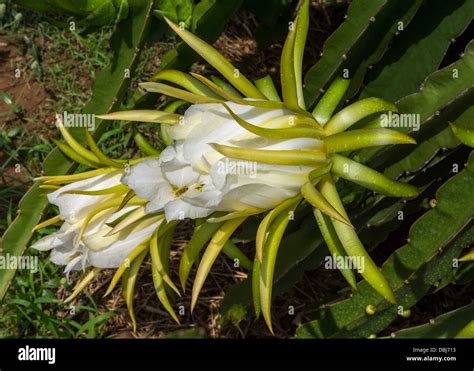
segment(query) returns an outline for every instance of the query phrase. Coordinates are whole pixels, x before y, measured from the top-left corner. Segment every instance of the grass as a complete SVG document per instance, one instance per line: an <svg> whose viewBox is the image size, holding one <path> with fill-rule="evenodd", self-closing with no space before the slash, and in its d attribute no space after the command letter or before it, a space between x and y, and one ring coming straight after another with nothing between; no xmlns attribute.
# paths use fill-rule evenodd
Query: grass
<svg viewBox="0 0 474 371"><path fill-rule="evenodd" d="M0 332L0 338L16 337L39 338L51 337L56 338L74 338L83 337L94 338L104 336L104 323L115 314L111 311L100 312L93 297L86 294L86 301L83 305L71 306L64 304L62 299L57 297L58 293L65 290L71 290L72 286L62 274L62 268L51 263L44 255L37 252L30 252L30 257L38 257L38 272L33 272L29 270L20 270L17 274L4 303L1 307ZM43 229L44 234L52 231Z"/></svg>

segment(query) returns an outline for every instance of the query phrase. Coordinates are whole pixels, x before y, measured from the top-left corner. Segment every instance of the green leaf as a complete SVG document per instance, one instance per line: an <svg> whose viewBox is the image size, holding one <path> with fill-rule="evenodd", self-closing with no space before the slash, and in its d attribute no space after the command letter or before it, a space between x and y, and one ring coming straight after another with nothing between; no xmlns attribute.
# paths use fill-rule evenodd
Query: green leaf
<svg viewBox="0 0 474 371"><path fill-rule="evenodd" d="M171 279L167 271L167 268L161 256L166 255L162 252L168 250L168 246L165 246L165 241L169 239L162 237L158 237L158 233L161 228L163 228L164 223L158 228L156 229L150 241L150 253L152 264L155 268L155 272L159 274L162 278L165 283L175 292L180 296L181 296L180 292ZM169 255L164 258L169 261ZM173 230L171 230L172 235Z"/></svg>
<svg viewBox="0 0 474 371"><path fill-rule="evenodd" d="M165 112L157 110L128 110L126 111L119 111L103 115L95 116L103 120L111 120L132 121L143 122L156 123L160 123L164 124L173 125L178 123L180 119L180 115L172 113Z"/></svg>
<svg viewBox="0 0 474 371"><path fill-rule="evenodd" d="M391 287L377 266L373 261L358 237L357 233L352 226L342 223L337 220L331 220L334 229L347 255L355 259L359 259L360 263L356 260L358 270L367 282L386 300L391 303L396 304L396 300ZM330 202L337 211L347 219L348 217L341 201L334 183L330 175L326 175L318 185L322 195Z"/></svg>
<svg viewBox="0 0 474 371"><path fill-rule="evenodd" d="M179 324L180 322L169 300L168 296L166 292L165 284L161 276L157 270L155 265L152 265L152 276L155 289L158 298L164 307L176 322Z"/></svg>
<svg viewBox="0 0 474 371"><path fill-rule="evenodd" d="M331 84L314 109L312 113L315 118L319 124L323 126L329 121L337 107L340 102L344 96L350 84L350 80L337 77Z"/></svg>
<svg viewBox="0 0 474 371"><path fill-rule="evenodd" d="M120 23L112 39L112 48L117 51L116 59L98 75L93 86L93 96L83 112L89 114L102 114L117 110L131 81L124 77L124 69L134 70L139 57L141 47L148 33L149 19L151 13L153 0L137 0L130 4L130 15L127 19ZM21 256L32 236L33 227L38 223L47 210L48 204L47 199L41 196L38 182L23 197L19 205L19 213L13 222L6 231L2 238L3 254L9 254L13 256ZM56 148L47 157L44 164L44 171L46 175L58 175L72 172L76 167ZM0 275L0 299L3 298L16 270L1 270ZM77 140L84 142L82 128L72 128L71 133ZM105 124L99 120L96 124L97 129L94 135L96 139L105 131Z"/></svg>
<svg viewBox="0 0 474 371"><path fill-rule="evenodd" d="M406 25L382 59L368 75L366 86L363 91L361 97L375 96L393 101L416 92L427 76L437 70L452 40L464 31L472 18L474 11L474 2L466 0L455 0L451 1L439 0L433 0L424 2L410 23Z"/></svg>
<svg viewBox="0 0 474 371"><path fill-rule="evenodd" d="M373 69L373 66L378 66L380 60L398 41L400 33L404 33L406 28L410 26L412 22L417 21L413 17L421 11L419 7L427 1L423 0L402 1L396 0L387 0L386 4L382 10L371 20L372 24L369 28L368 33L361 38L350 52L347 59L341 66L341 71L348 70L351 81L351 85L347 93L347 98L353 97L363 85L365 76ZM376 94L370 96L385 97L382 95Z"/></svg>
<svg viewBox="0 0 474 371"><path fill-rule="evenodd" d="M397 127L398 131L409 133L417 142L418 146L407 146L403 148L371 149L360 151L361 161L365 162L369 158L373 157L369 162L369 167L383 168L386 175L393 177L398 177L405 172L413 172L418 170L426 164L440 148L450 148L460 145L446 122L458 120L461 115L467 115L460 120L470 121L472 117L473 110L466 110L474 96L474 41L467 46L464 57L453 64L429 76L426 80L422 91L403 98L397 104L400 114L419 114L419 131L414 127ZM458 78L453 78L453 70L457 70Z"/></svg>
<svg viewBox="0 0 474 371"><path fill-rule="evenodd" d="M270 75L266 75L266 76L260 79L259 79L254 82L256 86L260 91L268 100L272 101L281 102L281 98L279 96L278 92L272 79Z"/></svg>
<svg viewBox="0 0 474 371"><path fill-rule="evenodd" d="M322 213L318 209L314 208L313 212L315 217L318 224L319 229L326 243L328 249L331 254L333 259L337 261L337 259L341 257L343 258L347 256L347 255L343 247L331 222L330 218ZM341 273L352 288L356 289L356 280L354 272L350 269L346 268L339 269Z"/></svg>
<svg viewBox="0 0 474 371"><path fill-rule="evenodd" d="M145 154L151 156L159 156L161 151L153 147L153 145L149 143L143 135L139 133L138 133L134 135L134 140L141 151Z"/></svg>
<svg viewBox="0 0 474 371"><path fill-rule="evenodd" d="M211 77L211 81L215 84L221 89L227 93L232 95L238 98L242 98L242 95L230 84L221 79L216 76L212 75Z"/></svg>
<svg viewBox="0 0 474 371"><path fill-rule="evenodd" d="M131 319L134 333L136 330L136 320L134 312L133 302L134 290L136 282L138 277L138 273L143 261L147 254L147 251L144 251L138 255L136 259L131 262L130 266L124 275L122 279L123 283L123 293L124 297L129 313Z"/></svg>
<svg viewBox="0 0 474 371"><path fill-rule="evenodd" d="M222 226L223 222L213 223L205 222L197 227L196 228L191 239L185 247L180 261L179 270L180 281L184 292L186 288L186 283L191 269L198 257L200 252L204 246L218 230Z"/></svg>
<svg viewBox="0 0 474 371"><path fill-rule="evenodd" d="M325 135L322 128L318 128L317 124L311 125L304 125L285 128L276 128L274 129L257 126L250 123L244 120L237 115L224 103L223 105L235 121L246 130L259 136L274 139L286 139L307 137L319 139Z"/></svg>
<svg viewBox="0 0 474 371"><path fill-rule="evenodd" d="M360 0L352 2L349 8L346 21L342 23L339 27L327 40L323 49L323 56L308 72L305 77L305 100L308 107L312 107L320 95L322 90L336 77L344 61L353 49L355 49L358 41L370 35L372 24L371 19L378 16L387 2L387 0Z"/></svg>
<svg viewBox="0 0 474 371"><path fill-rule="evenodd" d="M453 338L467 325L471 322L474 317L474 303L472 303L455 310L445 313L435 318L429 323L422 325L401 330L394 333L395 338L428 338L432 339L439 338Z"/></svg>
<svg viewBox="0 0 474 371"><path fill-rule="evenodd" d="M236 262L237 260L239 268L240 266L248 270L252 270L253 264L251 260L230 240L228 240L225 244L222 250L222 252L235 262Z"/></svg>
<svg viewBox="0 0 474 371"><path fill-rule="evenodd" d="M193 4L192 0L157 0L155 6L155 12L170 19L174 22L177 23L183 22L187 28L190 25L192 17L193 9Z"/></svg>
<svg viewBox="0 0 474 371"><path fill-rule="evenodd" d="M379 129L375 128L373 129L358 129L327 136L324 140L328 153L351 151L363 148L393 144L416 144L416 142L410 137L403 133L394 130L381 128Z"/></svg>
<svg viewBox="0 0 474 371"><path fill-rule="evenodd" d="M393 253L383 266L383 273L393 288L397 299L403 310L408 309L429 292L432 286L450 272L453 268L453 259L459 256L464 247L474 242L474 229L472 223L474 212L474 196L469 186L474 183L474 157L472 153L468 163L464 170L444 184L437 192L437 205L418 219L413 225L409 233L409 243ZM318 311L319 319L308 323L300 327L297 332L297 337L365 337L379 332L396 318L399 308L383 304L372 288L365 281L358 284L358 291L353 294L352 298L338 302ZM375 315L368 317L365 313L366 305L374 305L377 309Z"/></svg>
<svg viewBox="0 0 474 371"><path fill-rule="evenodd" d="M170 21L168 21L168 24L173 30L176 33L196 52L204 59L224 76L236 89L249 98L263 99L264 97L258 90L246 77L239 73L237 69L214 48L203 40L188 31L182 29L178 26Z"/></svg>
<svg viewBox="0 0 474 371"><path fill-rule="evenodd" d="M298 20L296 26L296 31L294 47L294 65L296 88L298 100L298 104L301 108L306 109L305 104L303 92L303 78L302 74L303 66L303 59L309 25L309 0L304 0L300 7L298 14Z"/></svg>
<svg viewBox="0 0 474 371"><path fill-rule="evenodd" d="M379 112L388 111L398 112L398 108L392 103L378 98L366 98L345 107L334 115L326 124L324 128L328 135L339 133L344 131L360 120L364 118Z"/></svg>
<svg viewBox="0 0 474 371"><path fill-rule="evenodd" d="M210 270L215 260L221 251L227 241L235 230L242 224L246 217L242 217L224 222L220 228L216 232L212 238L205 252L199 265L193 285L191 305L191 311L194 309L200 292Z"/></svg>
<svg viewBox="0 0 474 371"><path fill-rule="evenodd" d="M350 221L338 212L326 198L316 189L312 183L308 182L303 185L300 191L302 195L315 209L319 210L326 215L347 225L352 227Z"/></svg>
<svg viewBox="0 0 474 371"><path fill-rule="evenodd" d="M280 68L280 78L283 101L288 108L296 112L303 108L299 106L299 101L304 99L303 97L299 97L297 88L295 70L295 65L294 52L296 36L296 28L298 24L298 16L295 21L296 26L290 27L283 48L281 55Z"/></svg>
<svg viewBox="0 0 474 371"><path fill-rule="evenodd" d="M209 43L213 43L220 36L224 29L226 23L241 6L242 0L228 0L224 1L208 0L202 0L196 4L193 10L191 26L191 31L196 35ZM188 46L183 42L179 42L174 49L164 55L159 69L169 69L186 70L200 57Z"/></svg>
<svg viewBox="0 0 474 371"><path fill-rule="evenodd" d="M398 216L398 211L403 211L405 218L415 212L419 212L423 199L431 196L442 182L432 180L439 178L441 174L445 174L444 178L449 178L453 162L461 164L466 161L466 151L458 151L453 155L448 157L428 168L426 172L418 173L414 176L413 181L425 190L418 198L405 202L395 198L388 198L380 196L371 201L368 206L351 210L351 221L358 231L361 239L366 247L374 247L386 239L387 234L393 231L399 225ZM308 270L313 270L322 264L328 252L320 234L313 215L309 215L300 222L292 223L299 226L298 229L289 233L282 241L276 264L274 284L274 290L275 296L292 288L303 273ZM250 306L252 302L252 278L243 281L229 288L221 304L222 312L236 304ZM298 245L298 249L293 248Z"/></svg>
<svg viewBox="0 0 474 371"><path fill-rule="evenodd" d="M263 150L259 149L243 148L221 145L214 143L209 143L215 150L227 157L249 161L254 161L271 164L303 166L319 166L327 162L327 159L324 153L320 151L300 150Z"/></svg>
<svg viewBox="0 0 474 371"><path fill-rule="evenodd" d="M331 155L332 165L332 172L340 177L382 194L393 197L413 197L418 195L419 191L416 187L406 183L395 181L376 171L357 162L343 156L336 154Z"/></svg>
<svg viewBox="0 0 474 371"><path fill-rule="evenodd" d="M174 83L195 94L217 98L220 98L202 83L193 77L186 73L180 71L174 70L162 70L157 73L152 77L152 81L162 80Z"/></svg>
<svg viewBox="0 0 474 371"><path fill-rule="evenodd" d="M460 117L458 117L454 123L450 123L451 129L456 137L463 143L468 146L472 148L474 147L474 106L470 106Z"/></svg>
<svg viewBox="0 0 474 371"><path fill-rule="evenodd" d="M211 103L219 103L223 101L221 99L215 98L205 96L192 93L186 90L180 89L162 83L148 82L138 84L142 87L142 88L149 92L163 94L169 97L171 97L186 101L194 104Z"/></svg>
<svg viewBox="0 0 474 371"><path fill-rule="evenodd" d="M270 226L268 236L264 247L263 258L260 268L260 281L258 290L260 295L260 299L261 311L269 330L273 333L271 318L271 306L273 286L273 280L276 260L279 247L284 233L290 220L289 212L293 212L297 205L295 204L278 215Z"/></svg>

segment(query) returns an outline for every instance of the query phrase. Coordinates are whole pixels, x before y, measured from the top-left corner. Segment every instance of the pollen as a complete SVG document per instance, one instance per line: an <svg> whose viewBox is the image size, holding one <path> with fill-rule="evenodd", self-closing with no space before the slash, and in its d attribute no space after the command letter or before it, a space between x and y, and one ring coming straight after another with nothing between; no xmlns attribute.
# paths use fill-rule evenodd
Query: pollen
<svg viewBox="0 0 474 371"><path fill-rule="evenodd" d="M174 195L176 198L180 197L180 196L188 191L188 187L187 186L183 186L185 187L178 188L174 190Z"/></svg>

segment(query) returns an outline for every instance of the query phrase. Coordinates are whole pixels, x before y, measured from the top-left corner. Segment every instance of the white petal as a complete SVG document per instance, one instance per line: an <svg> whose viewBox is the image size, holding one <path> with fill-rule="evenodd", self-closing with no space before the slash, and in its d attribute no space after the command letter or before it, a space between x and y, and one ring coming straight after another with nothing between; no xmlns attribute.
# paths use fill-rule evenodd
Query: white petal
<svg viewBox="0 0 474 371"><path fill-rule="evenodd" d="M169 202L173 201L175 198L173 189L169 183L162 182L159 187L156 194L145 207L145 213L152 213L163 210L164 206Z"/></svg>
<svg viewBox="0 0 474 371"><path fill-rule="evenodd" d="M178 189L194 184L198 180L200 173L196 171L189 165L180 165L176 166L162 165L163 174L172 186Z"/></svg>
<svg viewBox="0 0 474 371"><path fill-rule="evenodd" d="M67 220L71 222L75 222L83 218L90 210L94 206L111 197L110 195L99 195L93 196L89 195L65 194L62 192L74 190L87 191L99 190L112 187L120 184L121 173L116 173L112 174L105 174L95 177L71 183L47 195L49 202L59 207L61 218L63 220Z"/></svg>
<svg viewBox="0 0 474 371"><path fill-rule="evenodd" d="M196 219L205 217L211 214L215 210L207 208L196 206L189 203L181 199L177 199L165 205L165 216L167 221L178 220L182 220L186 218Z"/></svg>
<svg viewBox="0 0 474 371"><path fill-rule="evenodd" d="M131 167L129 176L128 176L126 185L132 189L136 193L138 197L149 200L154 199L162 183L166 183L166 179L164 179L160 166L160 161L157 159L147 159Z"/></svg>
<svg viewBox="0 0 474 371"><path fill-rule="evenodd" d="M131 251L141 243L151 236L155 228L162 222L157 222L137 232L131 234L125 238L112 244L107 248L97 252L90 250L88 253L88 263L94 267L105 268L118 268Z"/></svg>
<svg viewBox="0 0 474 371"><path fill-rule="evenodd" d="M31 248L41 251L47 251L52 249L62 244L62 242L58 237L57 232L56 232L42 238L32 245Z"/></svg>
<svg viewBox="0 0 474 371"><path fill-rule="evenodd" d="M288 189L284 189L263 184L249 184L241 186L227 192L218 208L224 211L233 211L244 210L250 207L269 209L274 207L284 200L291 197L295 196L298 192L292 192Z"/></svg>

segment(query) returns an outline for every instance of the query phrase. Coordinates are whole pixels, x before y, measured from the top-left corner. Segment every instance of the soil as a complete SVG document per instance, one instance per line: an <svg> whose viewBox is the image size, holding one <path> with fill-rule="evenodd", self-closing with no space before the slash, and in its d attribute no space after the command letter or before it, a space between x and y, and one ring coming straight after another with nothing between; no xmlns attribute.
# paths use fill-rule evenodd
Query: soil
<svg viewBox="0 0 474 371"><path fill-rule="evenodd" d="M26 72L16 66L24 64L25 57L22 52L21 47L14 42L0 39L0 91L9 95L13 102L22 109L21 115L15 114L5 102L4 99L0 100L0 112L5 112L6 116L0 117L0 128L4 129L9 126L8 124L16 121L16 124L20 123L27 123L26 118L31 118L36 116L41 105L46 100L47 94L42 85L37 81L28 82L22 75ZM30 128L35 130L35 127Z"/></svg>

